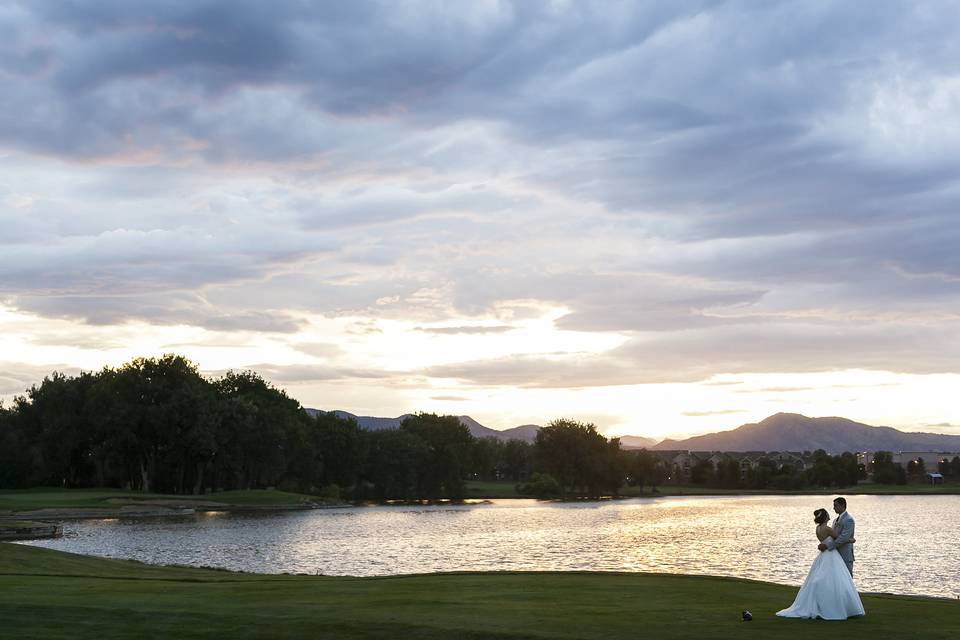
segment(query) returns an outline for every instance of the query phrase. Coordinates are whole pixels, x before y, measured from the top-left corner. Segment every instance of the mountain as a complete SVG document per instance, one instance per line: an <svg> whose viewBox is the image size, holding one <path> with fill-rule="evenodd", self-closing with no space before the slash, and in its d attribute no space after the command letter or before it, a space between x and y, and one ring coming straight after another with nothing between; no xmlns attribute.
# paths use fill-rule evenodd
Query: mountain
<svg viewBox="0 0 960 640"><path fill-rule="evenodd" d="M508 429L498 432L500 437L507 439L513 439L526 441L531 443L535 441L537 434L541 428L539 425L527 424Z"/></svg>
<svg viewBox="0 0 960 640"><path fill-rule="evenodd" d="M628 435L626 436L620 436L621 447L624 449L651 449L659 442L655 439L645 437Z"/></svg>
<svg viewBox="0 0 960 640"><path fill-rule="evenodd" d="M344 419L351 419L357 422L359 426L367 430L373 431L383 429L398 428L405 418L412 416L409 414L405 414L395 418L388 418L365 416L359 416L345 411L337 410L326 412L322 410L309 408L305 408L308 414L315 416L321 413L332 413L339 418Z"/></svg>
<svg viewBox="0 0 960 640"><path fill-rule="evenodd" d="M758 423L745 424L733 430L703 435L681 440L664 440L652 448L663 450L724 451L811 451L822 449L830 453L885 450L892 451L960 451L960 436L917 432L905 432L889 427L871 426L840 417L824 417L812 418L798 414L778 413Z"/></svg>
<svg viewBox="0 0 960 640"><path fill-rule="evenodd" d="M469 416L458 416L460 423L467 427L472 436L479 438L492 437L502 440L520 440L533 443L540 426L536 425L523 425L502 431L489 428L481 424ZM405 414L395 418L388 418L365 416L359 416L342 410L333 410L333 414L342 419L354 419L363 429L372 430L398 428L402 421L413 414ZM314 416L325 411L319 409L305 408L308 414Z"/></svg>

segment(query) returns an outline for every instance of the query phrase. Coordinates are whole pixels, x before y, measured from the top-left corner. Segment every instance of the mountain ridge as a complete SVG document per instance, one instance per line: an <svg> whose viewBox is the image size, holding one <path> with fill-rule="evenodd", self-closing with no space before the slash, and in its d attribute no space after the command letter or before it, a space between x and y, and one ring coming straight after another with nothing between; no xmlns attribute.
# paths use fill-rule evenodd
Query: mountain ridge
<svg viewBox="0 0 960 640"><path fill-rule="evenodd" d="M661 441L646 437L629 435L619 436L623 449L718 451L810 451L822 449L832 454L845 452L886 450L893 451L960 451L960 435L901 431L891 427L869 425L840 417L810 417L795 413L776 413L756 423L747 423L733 429L695 436L684 439L665 439ZM518 440L532 443L542 426L529 424L502 430L489 428L469 416L457 416L475 438L492 437L503 441ZM395 418L360 416L341 410L330 411L340 418L355 420L363 429L374 430L399 427L403 420L413 414L404 414ZM305 408L313 416L323 410Z"/></svg>
<svg viewBox="0 0 960 640"><path fill-rule="evenodd" d="M885 426L873 426L840 417L810 417L793 413L777 413L757 423L747 423L731 430L712 433L679 440L665 439L652 448L659 450L741 451L801 451L821 449L833 454L845 452L886 450L893 451L918 451L945 450L960 451L960 435L955 435L920 432L906 432Z"/></svg>
<svg viewBox="0 0 960 640"><path fill-rule="evenodd" d="M520 440L532 443L541 427L533 424L526 424L502 430L493 429L485 426L469 416L457 416L461 424L465 426L473 436L479 438L492 437L503 441L512 440ZM351 419L355 421L363 428L369 430L377 430L393 428L399 428L404 419L410 417L414 414L404 414L395 418L388 418L368 416L361 416L340 410L325 411L313 408L304 408L307 413L314 416L320 413L332 413L342 419Z"/></svg>

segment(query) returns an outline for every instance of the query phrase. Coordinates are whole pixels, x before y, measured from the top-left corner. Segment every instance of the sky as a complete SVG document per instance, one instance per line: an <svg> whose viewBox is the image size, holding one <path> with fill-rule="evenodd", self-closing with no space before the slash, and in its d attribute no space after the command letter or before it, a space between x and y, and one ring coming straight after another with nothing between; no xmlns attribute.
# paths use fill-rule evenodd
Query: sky
<svg viewBox="0 0 960 640"><path fill-rule="evenodd" d="M8 402L55 370L71 374L172 352L187 356L207 375L251 368L308 407L390 417L420 411L471 416L494 429L567 418L595 423L606 435L685 436L731 428L781 411L836 416L909 430L960 434L960 38L958 2L538 2L533 0L449 2L44 1L0 1L0 398Z"/></svg>

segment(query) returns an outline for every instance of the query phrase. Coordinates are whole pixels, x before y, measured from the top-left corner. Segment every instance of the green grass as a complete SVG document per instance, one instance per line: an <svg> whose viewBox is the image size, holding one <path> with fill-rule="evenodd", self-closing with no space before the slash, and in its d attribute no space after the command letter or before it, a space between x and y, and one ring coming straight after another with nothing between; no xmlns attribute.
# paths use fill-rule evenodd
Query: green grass
<svg viewBox="0 0 960 640"><path fill-rule="evenodd" d="M20 545L0 543L0 638L331 638L526 638L631 639L716 638L801 639L840 633L845 640L909 637L913 640L955 639L960 632L960 602L893 596L863 596L867 616L842 623L776 619L774 612L792 602L796 588L735 579L649 574L593 573L465 573L373 578L344 578L301 576L269 576L177 567L155 567L132 562L97 559ZM752 610L754 622L740 623L740 611Z"/></svg>
<svg viewBox="0 0 960 640"><path fill-rule="evenodd" d="M270 490L230 491L211 493L195 496L146 493L113 489L76 489L38 488L37 489L0 491L0 511L27 511L46 508L64 508L119 507L110 500L128 499L137 501L164 500L216 502L239 506L289 506L296 505L308 500L322 501L318 498L301 494Z"/></svg>
<svg viewBox="0 0 960 640"><path fill-rule="evenodd" d="M516 492L516 483L507 481L466 481L467 498L514 498L523 497Z"/></svg>

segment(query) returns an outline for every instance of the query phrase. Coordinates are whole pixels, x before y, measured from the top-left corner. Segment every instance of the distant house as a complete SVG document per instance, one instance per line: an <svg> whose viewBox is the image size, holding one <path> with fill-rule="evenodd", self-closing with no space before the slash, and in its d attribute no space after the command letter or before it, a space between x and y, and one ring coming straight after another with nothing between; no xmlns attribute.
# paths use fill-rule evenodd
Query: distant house
<svg viewBox="0 0 960 640"><path fill-rule="evenodd" d="M659 460L667 472L667 481L677 481L677 472L674 468L673 463L674 459L680 454L689 452L678 450L653 450L652 452Z"/></svg>
<svg viewBox="0 0 960 640"><path fill-rule="evenodd" d="M722 463L732 458L728 454L720 452L717 452L707 458L708 461L712 463L715 468L716 468Z"/></svg>
<svg viewBox="0 0 960 640"><path fill-rule="evenodd" d="M699 457L695 453L689 452L682 452L673 457L671 464L672 475L674 479L689 479L692 467L699 461Z"/></svg>
<svg viewBox="0 0 960 640"><path fill-rule="evenodd" d="M902 451L893 454L893 462L905 468L912 462L917 463L922 459L925 469L932 471L937 471L939 463L944 460L949 461L956 456L960 456L960 452L912 451Z"/></svg>
<svg viewBox="0 0 960 640"><path fill-rule="evenodd" d="M778 471L782 469L785 466L791 466L797 471L803 471L807 466L800 453L786 452L777 452L775 458Z"/></svg>

